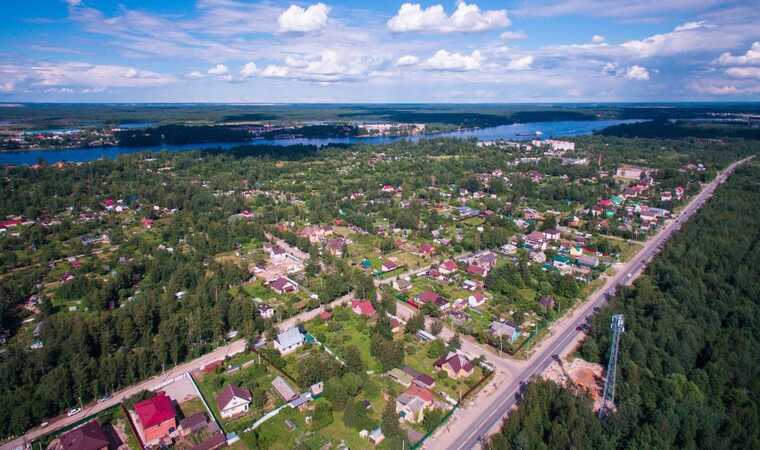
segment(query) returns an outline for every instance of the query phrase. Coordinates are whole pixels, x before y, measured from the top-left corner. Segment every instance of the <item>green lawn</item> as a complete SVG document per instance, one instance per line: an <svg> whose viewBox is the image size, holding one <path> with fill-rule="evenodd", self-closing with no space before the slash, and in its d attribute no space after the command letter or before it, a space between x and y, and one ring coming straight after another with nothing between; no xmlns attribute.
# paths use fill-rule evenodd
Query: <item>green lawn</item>
<svg viewBox="0 0 760 450"><path fill-rule="evenodd" d="M182 412L183 417L188 417L196 413L201 412L205 412L205 408L202 402L198 397L193 399L182 403L178 406Z"/></svg>
<svg viewBox="0 0 760 450"><path fill-rule="evenodd" d="M458 400L460 389L463 395L470 387L475 385L481 378L484 374L480 367L476 367L472 375L466 379L456 380L445 376L441 376L442 372L436 370L433 365L436 359L428 355L428 350L433 342L421 342L417 341L412 344L406 346L407 353L405 359L405 363L419 372L430 375L436 380L436 384L433 389L436 394L440 391L443 391L453 398Z"/></svg>
<svg viewBox="0 0 760 450"><path fill-rule="evenodd" d="M311 321L306 324L307 330L329 348L340 356L344 354L344 349L351 344L357 347L368 370L379 371L381 367L370 354L370 324L368 319L354 314L347 306L334 309L332 318L326 322L320 319Z"/></svg>

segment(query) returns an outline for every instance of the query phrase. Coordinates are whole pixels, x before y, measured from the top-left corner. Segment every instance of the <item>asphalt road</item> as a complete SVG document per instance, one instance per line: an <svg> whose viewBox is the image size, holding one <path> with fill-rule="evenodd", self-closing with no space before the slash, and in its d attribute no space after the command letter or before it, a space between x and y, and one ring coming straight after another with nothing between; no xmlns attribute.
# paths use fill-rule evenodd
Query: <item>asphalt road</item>
<svg viewBox="0 0 760 450"><path fill-rule="evenodd" d="M507 385L500 388L491 401L481 405L476 405L471 412L465 410L462 414L479 414L463 432L455 436L448 432L435 436L425 444L425 448L446 448L450 450L459 450L477 448L483 438L499 425L501 421L516 404L521 384L546 370L556 356L568 350L576 342L580 332L577 328L588 320L594 313L594 308L601 306L606 300L606 294L612 294L619 285L630 285L644 269L646 265L668 239L710 198L717 186L723 183L736 167L747 160L743 160L734 163L720 174L698 194L676 218L671 220L654 236L646 243L640 252L624 265L580 307L571 313L569 320L561 320L552 327L551 335L542 342L517 375L511 379Z"/></svg>
<svg viewBox="0 0 760 450"><path fill-rule="evenodd" d="M0 450L14 450L23 448L25 443L30 442L44 435L51 433L75 423L111 407L119 403L142 390L153 390L162 386L169 381L212 362L223 359L227 356L241 352L245 350L246 345L245 340L241 339L223 346L192 361L177 366L164 373L114 393L108 400L95 402L84 405L83 411L71 417L64 415L48 420L48 424L44 427L39 426L29 431L24 435L0 445Z"/></svg>

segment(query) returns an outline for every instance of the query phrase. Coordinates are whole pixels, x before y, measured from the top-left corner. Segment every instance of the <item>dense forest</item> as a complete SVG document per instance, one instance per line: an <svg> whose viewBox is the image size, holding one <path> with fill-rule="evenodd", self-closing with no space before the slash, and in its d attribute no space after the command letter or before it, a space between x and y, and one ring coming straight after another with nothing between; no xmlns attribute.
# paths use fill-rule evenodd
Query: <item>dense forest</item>
<svg viewBox="0 0 760 450"><path fill-rule="evenodd" d="M656 119L658 120L628 124L623 124L607 127L597 133L604 136L614 136L632 138L645 138L676 139L690 137L708 139L731 138L738 138L754 140L760 139L760 128L738 127L732 124L718 123L707 124L703 123L689 123L681 121L672 122L666 119Z"/></svg>
<svg viewBox="0 0 760 450"><path fill-rule="evenodd" d="M741 168L716 194L706 207L695 216L668 245L633 288L622 290L594 320L589 337L579 351L580 357L605 364L610 344L609 322L612 313L624 313L627 329L621 341L616 403L618 409L601 422L592 411L590 399L576 396L550 382L534 382L526 389L519 409L505 422L501 431L490 442L490 448L507 449L715 449L760 448L760 366L758 355L760 344L760 217L760 166L755 164Z"/></svg>
<svg viewBox="0 0 760 450"><path fill-rule="evenodd" d="M119 145L127 147L142 147L166 144L167 145L177 145L201 143L241 142L249 140L251 136L250 132L246 130L232 127L218 126L196 126L174 125L166 125L153 128L124 130L119 132L117 136Z"/></svg>
<svg viewBox="0 0 760 450"><path fill-rule="evenodd" d="M360 130L357 126L341 124L324 124L322 125L309 125L296 128L285 128L264 133L262 136L268 139L289 138L295 136L306 138L344 137L358 136Z"/></svg>

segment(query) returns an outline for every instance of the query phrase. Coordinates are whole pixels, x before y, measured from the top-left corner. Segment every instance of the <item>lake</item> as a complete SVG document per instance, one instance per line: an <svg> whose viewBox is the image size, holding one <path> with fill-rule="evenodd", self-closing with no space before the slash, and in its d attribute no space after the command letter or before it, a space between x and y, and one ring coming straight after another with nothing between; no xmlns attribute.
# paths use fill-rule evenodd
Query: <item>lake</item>
<svg viewBox="0 0 760 450"><path fill-rule="evenodd" d="M624 123L634 123L640 120L599 120L597 121L567 121L522 123L477 129L416 136L392 136L325 138L259 139L245 142L227 143L214 143L141 147L106 147L59 149L6 152L0 152L0 165L29 165L37 163L41 159L51 164L60 161L73 162L85 162L105 158L113 159L122 154L129 154L150 151L166 151L175 152L195 150L205 148L230 148L242 145L269 145L284 146L300 144L322 146L333 144L385 144L404 140L414 142L424 139L444 137L485 140L507 139L512 140L530 140L537 137L537 132L541 133L540 138L553 138L586 135L607 127Z"/></svg>

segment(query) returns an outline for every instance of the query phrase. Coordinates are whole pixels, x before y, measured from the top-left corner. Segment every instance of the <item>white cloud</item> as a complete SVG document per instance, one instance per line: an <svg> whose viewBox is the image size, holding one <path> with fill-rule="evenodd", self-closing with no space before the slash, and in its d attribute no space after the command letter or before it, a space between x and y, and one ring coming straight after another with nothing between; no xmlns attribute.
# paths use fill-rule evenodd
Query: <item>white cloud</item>
<svg viewBox="0 0 760 450"><path fill-rule="evenodd" d="M716 48L725 48L727 41L732 41L736 38L729 34L709 30L715 27L702 22L688 22L675 28L673 32L654 35L641 40L633 40L622 43L621 47L636 56L643 57L670 55L686 52L705 50Z"/></svg>
<svg viewBox="0 0 760 450"><path fill-rule="evenodd" d="M323 29L327 24L330 8L322 3L318 3L305 8L296 5L292 5L278 17L279 32L298 32L302 33L316 31Z"/></svg>
<svg viewBox="0 0 760 450"><path fill-rule="evenodd" d="M442 49L437 51L434 55L425 61L424 68L437 71L471 71L480 69L483 59L478 50L473 51L470 55L458 53L452 53Z"/></svg>
<svg viewBox="0 0 760 450"><path fill-rule="evenodd" d="M81 0L65 0L65 1L69 6L73 7L78 6L81 2Z"/></svg>
<svg viewBox="0 0 760 450"><path fill-rule="evenodd" d="M259 76L267 78L280 78L287 77L289 73L288 67L273 65L267 65L264 69L260 71Z"/></svg>
<svg viewBox="0 0 760 450"><path fill-rule="evenodd" d="M626 70L624 75L626 79L633 80L645 81L650 79L650 75L648 70L644 67L637 65L633 65Z"/></svg>
<svg viewBox="0 0 760 450"><path fill-rule="evenodd" d="M739 93L739 89L733 85L724 85L704 84L699 82L695 82L690 85L691 89L697 92L710 95L731 95Z"/></svg>
<svg viewBox="0 0 760 450"><path fill-rule="evenodd" d="M387 21L387 28L393 32L435 32L440 33L463 32L479 32L506 27L510 25L506 10L489 10L483 11L475 4L470 4L462 1L457 4L457 8L449 17L441 4L435 5L423 9L420 4L406 3L402 4L396 15Z"/></svg>
<svg viewBox="0 0 760 450"><path fill-rule="evenodd" d="M725 0L672 0L668 1L656 0L640 0L636 1L622 0L537 0L539 1L523 2L523 6L515 10L515 16L537 16L541 17L564 16L577 16L584 15L596 17L612 17L630 20L640 18L647 18L660 19L666 13L677 11L683 13L688 10L701 11L725 2Z"/></svg>
<svg viewBox="0 0 760 450"><path fill-rule="evenodd" d="M246 64L240 69L240 74L241 78L246 79L247 79L253 76L257 73L258 73L258 69L255 63L251 62L250 62Z"/></svg>
<svg viewBox="0 0 760 450"><path fill-rule="evenodd" d="M216 66L209 69L208 69L207 73L210 75L219 76L224 76L229 74L229 70L228 67L223 64L217 64Z"/></svg>
<svg viewBox="0 0 760 450"><path fill-rule="evenodd" d="M733 67L726 70L726 74L732 77L737 78L753 78L760 79L760 67Z"/></svg>
<svg viewBox="0 0 760 450"><path fill-rule="evenodd" d="M101 65L73 62L66 63L41 63L28 68L21 68L22 71L26 71L26 75L34 85L53 87L70 87L68 86L99 88L124 87L142 87L163 85L177 81L174 77L153 72L117 65Z"/></svg>
<svg viewBox="0 0 760 450"><path fill-rule="evenodd" d="M681 25L677 26L674 30L675 32L692 30L702 28L713 28L714 26L709 24L705 21L694 21L690 22L687 22Z"/></svg>
<svg viewBox="0 0 760 450"><path fill-rule="evenodd" d="M370 75L379 73L379 69L388 62L384 60L365 57L359 52L336 49L322 51L316 54L304 55L289 55L285 60L285 65L269 65L257 74L262 77L275 78L286 78L304 81L317 82L326 84L344 82L352 82L366 80Z"/></svg>
<svg viewBox="0 0 760 450"><path fill-rule="evenodd" d="M5 93L10 93L14 91L16 86L14 81L8 81L6 82L0 83L0 92Z"/></svg>
<svg viewBox="0 0 760 450"><path fill-rule="evenodd" d="M500 36L500 39L504 41L515 40L520 40L527 39L527 36L528 37L526 33L521 31L505 31L507 32L503 32Z"/></svg>
<svg viewBox="0 0 760 450"><path fill-rule="evenodd" d="M518 58L512 59L507 66L507 70L526 70L530 69L534 61L534 56L525 56Z"/></svg>
<svg viewBox="0 0 760 450"><path fill-rule="evenodd" d="M419 58L413 55L404 55L399 58L396 63L396 66L410 66L418 64L420 60Z"/></svg>
<svg viewBox="0 0 760 450"><path fill-rule="evenodd" d="M192 71L186 75L186 78L195 79L199 79L205 77L205 74L199 71L195 70L193 71Z"/></svg>
<svg viewBox="0 0 760 450"><path fill-rule="evenodd" d="M734 56L730 53L727 52L720 55L720 56L716 61L717 64L722 65L760 65L760 42L754 42L744 55Z"/></svg>
<svg viewBox="0 0 760 450"><path fill-rule="evenodd" d="M605 37L601 35L594 35L592 38L592 42L596 44L599 44L605 41Z"/></svg>

